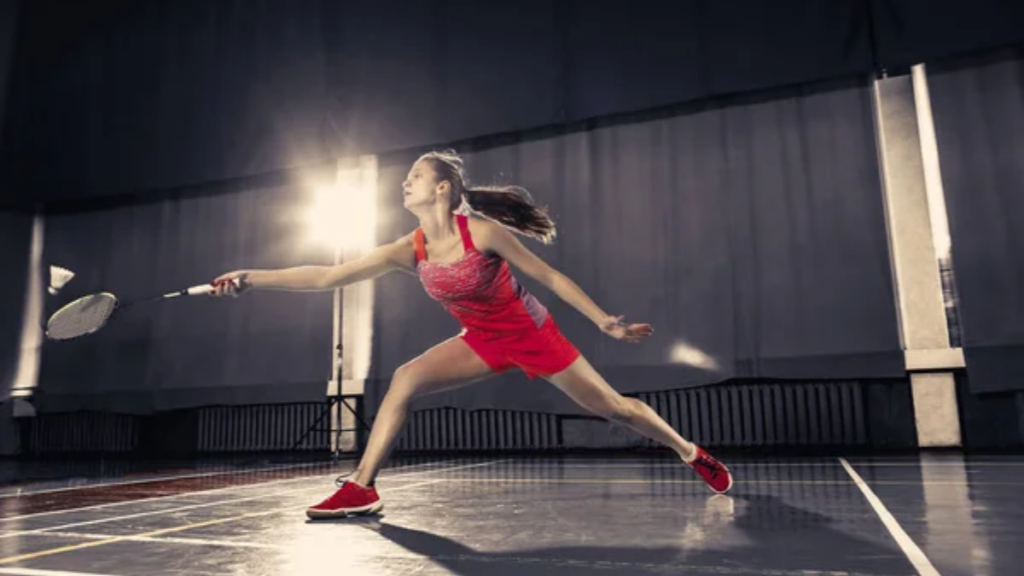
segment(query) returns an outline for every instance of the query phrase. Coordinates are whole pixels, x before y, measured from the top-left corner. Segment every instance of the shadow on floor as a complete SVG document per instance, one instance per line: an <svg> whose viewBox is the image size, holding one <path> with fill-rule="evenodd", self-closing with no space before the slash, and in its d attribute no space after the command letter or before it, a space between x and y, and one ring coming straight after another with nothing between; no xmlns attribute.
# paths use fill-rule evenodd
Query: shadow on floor
<svg viewBox="0 0 1024 576"><path fill-rule="evenodd" d="M855 524L859 533L878 534L879 538L870 540L850 534L835 526L838 519L787 504L774 495L713 496L707 499L703 512L695 517L677 537L678 546L561 546L495 551L478 551L448 537L390 523L381 517L350 519L343 522L357 523L422 558L457 575L520 576L538 576L574 574L686 574L802 576L812 573L818 576L908 576L914 574L914 569L866 504L847 519L848 524ZM652 524L653 541L663 542L673 537Z"/></svg>

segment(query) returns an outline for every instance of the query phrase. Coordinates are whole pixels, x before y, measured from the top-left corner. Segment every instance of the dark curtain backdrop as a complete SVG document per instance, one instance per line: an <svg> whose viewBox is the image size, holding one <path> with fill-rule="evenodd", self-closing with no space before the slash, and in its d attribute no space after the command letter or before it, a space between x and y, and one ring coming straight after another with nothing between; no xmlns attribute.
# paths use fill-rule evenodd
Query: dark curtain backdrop
<svg viewBox="0 0 1024 576"><path fill-rule="evenodd" d="M242 177L359 153L378 153L657 107L715 96L869 73L873 67L894 70L912 64L1023 41L1024 4L1007 0L643 0L523 0L496 2L461 0L246 0L91 0L33 0L19 11L17 57L8 117L14 119L2 146L2 172L20 182L19 195L54 201L120 194Z"/></svg>
<svg viewBox="0 0 1024 576"><path fill-rule="evenodd" d="M971 389L977 393L1024 389L1024 258L1024 231L1019 220L1024 211L1024 52L1016 50L929 67L929 80L950 229L965 353Z"/></svg>
<svg viewBox="0 0 1024 576"><path fill-rule="evenodd" d="M178 0L35 0L25 5L10 112L15 120L5 146L6 170L39 197L55 200L128 193L245 176L362 152L375 153L654 107L721 94L868 72L871 63L864 0L774 0L638 0L631 2L588 0L518 0L514 2L368 0Z"/></svg>
<svg viewBox="0 0 1024 576"><path fill-rule="evenodd" d="M655 325L655 335L640 345L629 345L607 338L577 312L518 273L519 278L546 303L567 335L618 390L627 392L661 390L719 382L733 377L786 378L894 377L903 374L867 86L849 85L787 90L786 94L697 107L674 116L563 134L467 153L468 170L477 182L517 182L531 189L539 200L550 205L562 232L556 244L546 247L527 240L529 247L573 279L609 312ZM457 323L427 297L417 279L402 275L378 281L374 380L367 393L371 407L380 402L393 369L458 331ZM470 408L496 407L563 412L573 408L551 385L516 374L462 390L424 398L417 407L446 405ZM395 157L382 168L382 242L409 232L417 223L399 205L400 183L414 157ZM706 354L714 365L692 366L693 357L678 352L681 343Z"/></svg>
<svg viewBox="0 0 1024 576"><path fill-rule="evenodd" d="M13 382L19 354L23 310L28 273L32 218L24 214L0 211L0 276L5 280L0 285L0 403L7 394ZM4 131L5 107L16 29L18 1L1 1L0 6L0 139ZM0 174L0 195L10 197L19 193L8 180L4 180Z"/></svg>
<svg viewBox="0 0 1024 576"><path fill-rule="evenodd" d="M67 210L83 199L124 195L151 202L47 218L47 260L80 272L70 295L104 287L128 297L180 287L232 267L282 266L328 258L292 246L300 225L280 221L310 190L302 185L259 185L220 195L188 195L193 183L228 181L364 152L385 153L384 183L394 191L412 158L408 149L510 133L502 147L468 142L470 166L478 178L522 181L555 207L564 235L557 246L534 248L578 281L610 310L655 323L658 336L642 347L625 347L601 337L549 294L540 293L571 337L621 390L688 386L732 377L886 375L901 372L868 97L864 87L777 88L861 73L1021 42L1020 3L911 0L602 2L594 1L483 3L464 0L282 1L39 0L24 4L7 25L18 30L0 143L0 206L52 202ZM309 395L320 399L327 368L314 348L329 341L329 296L264 294L235 302L188 300L131 316L92 340L46 348L42 377L47 402L135 409ZM1018 307L1017 234L1006 218L1018 208L1020 109L1020 63L1014 59L949 67L932 80L973 388L985 391L1017 387ZM408 277L380 281L374 395L396 366L456 329ZM557 407L549 386L512 377L517 386L493 386L432 400L451 404ZM699 370L671 351L682 340L707 353L719 367ZM666 112L631 124L607 117L699 100L685 113ZM382 241L411 228L410 218L386 203ZM721 103L716 97L774 87L787 94ZM547 125L547 135L515 136ZM3 231L20 239L18 224Z"/></svg>
<svg viewBox="0 0 1024 576"><path fill-rule="evenodd" d="M134 412L213 404L240 404L323 399L331 364L331 297L329 293L254 292L237 299L195 297L130 308L101 331L80 339L45 344L37 405L46 410L87 409ZM271 268L330 263L330 251L308 242L305 220L314 187L312 176L285 183L253 185L241 190L75 214L55 214L47 217L44 261L64 266L78 274L63 293L49 302L48 312L80 295L107 290L125 300L150 297L211 280L221 273L238 268Z"/></svg>
<svg viewBox="0 0 1024 576"><path fill-rule="evenodd" d="M896 68L946 59L950 57L1016 44L1024 41L1024 3L1014 0L866 0L869 4L874 27L874 41L877 61L882 67Z"/></svg>
<svg viewBox="0 0 1024 576"><path fill-rule="evenodd" d="M13 384L18 366L26 291L28 283L29 263L32 232L32 216L16 213L0 212L0 272L4 281L0 283L0 404L5 400Z"/></svg>
<svg viewBox="0 0 1024 576"><path fill-rule="evenodd" d="M0 3L0 142L4 129L8 87L8 83L13 67L13 55L16 37L18 9L20 5L20 0L5 0ZM10 194L10 190L4 190L4 194Z"/></svg>

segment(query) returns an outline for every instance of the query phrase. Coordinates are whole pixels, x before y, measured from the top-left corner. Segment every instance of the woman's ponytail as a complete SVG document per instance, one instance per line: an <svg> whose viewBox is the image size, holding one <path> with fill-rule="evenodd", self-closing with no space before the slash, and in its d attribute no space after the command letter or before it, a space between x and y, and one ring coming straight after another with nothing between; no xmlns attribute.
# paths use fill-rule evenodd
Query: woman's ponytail
<svg viewBox="0 0 1024 576"><path fill-rule="evenodd" d="M555 239L556 227L546 207L539 207L533 201L527 190L517 186L484 186L466 189L462 192L464 200L470 209L484 217L521 234L538 240L545 244L549 244Z"/></svg>
<svg viewBox="0 0 1024 576"><path fill-rule="evenodd" d="M547 208L537 206L529 192L524 188L516 186L485 186L467 187L465 180L463 160L453 151L425 153L420 159L430 161L440 181L449 181L452 186L452 211L463 205L482 217L518 233L538 240L549 245L555 238L556 228Z"/></svg>

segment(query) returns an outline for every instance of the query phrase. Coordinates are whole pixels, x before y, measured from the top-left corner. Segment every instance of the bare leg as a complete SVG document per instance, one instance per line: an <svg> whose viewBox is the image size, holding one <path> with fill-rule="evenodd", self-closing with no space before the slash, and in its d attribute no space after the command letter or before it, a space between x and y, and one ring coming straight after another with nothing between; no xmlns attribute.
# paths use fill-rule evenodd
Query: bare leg
<svg viewBox="0 0 1024 576"><path fill-rule="evenodd" d="M651 408L646 404L638 400L625 397L612 388L584 357L580 356L572 365L557 374L547 377L547 379L583 407L600 416L627 426L639 433L672 448L687 462L695 456L695 446L680 435Z"/></svg>
<svg viewBox="0 0 1024 576"><path fill-rule="evenodd" d="M382 464L389 454L407 418L411 402L417 397L470 384L494 374L489 366L458 336L435 346L396 370L388 391L377 413L365 451L359 464L348 480L364 486L373 482Z"/></svg>

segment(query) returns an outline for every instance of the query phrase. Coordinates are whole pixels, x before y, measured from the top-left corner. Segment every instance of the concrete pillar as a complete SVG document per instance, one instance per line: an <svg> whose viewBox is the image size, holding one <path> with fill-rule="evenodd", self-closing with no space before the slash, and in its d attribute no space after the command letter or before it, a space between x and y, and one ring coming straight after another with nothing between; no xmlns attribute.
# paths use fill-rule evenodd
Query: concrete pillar
<svg viewBox="0 0 1024 576"><path fill-rule="evenodd" d="M911 382L919 447L948 447L962 445L953 370L964 366L962 350L951 347L940 274L939 258L949 258L949 239L938 159L924 67L917 66L912 74L879 79L874 82L873 99L890 250L901 337Z"/></svg>

